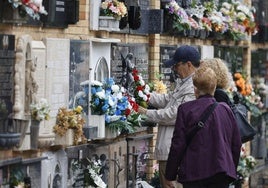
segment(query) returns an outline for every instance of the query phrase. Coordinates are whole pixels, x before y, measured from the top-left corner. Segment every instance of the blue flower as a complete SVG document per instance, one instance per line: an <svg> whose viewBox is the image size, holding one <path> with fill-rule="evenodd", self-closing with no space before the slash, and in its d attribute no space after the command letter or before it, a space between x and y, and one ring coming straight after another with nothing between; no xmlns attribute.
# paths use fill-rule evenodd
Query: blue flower
<svg viewBox="0 0 268 188"><path fill-rule="evenodd" d="M91 93L92 95L96 94L97 91L95 87L91 87Z"/></svg>
<svg viewBox="0 0 268 188"><path fill-rule="evenodd" d="M108 110L109 106L108 104L104 104L101 109L102 109L102 111L106 112Z"/></svg>
<svg viewBox="0 0 268 188"><path fill-rule="evenodd" d="M94 103L94 105L98 106L100 103L100 99L99 98L95 98Z"/></svg>

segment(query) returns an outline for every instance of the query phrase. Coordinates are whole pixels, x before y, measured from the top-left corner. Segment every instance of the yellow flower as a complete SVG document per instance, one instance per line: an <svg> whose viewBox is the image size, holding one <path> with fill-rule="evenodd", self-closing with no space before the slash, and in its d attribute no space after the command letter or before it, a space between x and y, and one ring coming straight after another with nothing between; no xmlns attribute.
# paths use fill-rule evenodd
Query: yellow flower
<svg viewBox="0 0 268 188"><path fill-rule="evenodd" d="M77 113L80 114L82 112L83 108L79 105L80 106L78 106L73 110Z"/></svg>
<svg viewBox="0 0 268 188"><path fill-rule="evenodd" d="M163 81L156 80L158 81L154 81L154 90L158 93L162 94L167 93L167 88L165 84L164 85Z"/></svg>

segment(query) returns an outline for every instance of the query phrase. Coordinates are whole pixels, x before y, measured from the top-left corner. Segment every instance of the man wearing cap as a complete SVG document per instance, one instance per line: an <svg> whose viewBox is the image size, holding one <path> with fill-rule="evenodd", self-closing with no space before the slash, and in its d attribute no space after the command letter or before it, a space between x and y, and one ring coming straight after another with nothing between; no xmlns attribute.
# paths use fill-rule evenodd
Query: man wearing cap
<svg viewBox="0 0 268 188"><path fill-rule="evenodd" d="M156 145L154 155L155 153L155 158L159 163L159 169L160 181L162 188L167 188L165 181L165 174L166 164L168 157L171 141L173 135L174 127L177 115L177 110L180 104L185 102L190 101L195 99L193 82L192 81L192 77L196 69L200 64L200 54L196 48L186 45L178 47L173 57L173 58L163 63L167 66L172 67L172 68L179 78L177 81L175 89L167 94L163 94L151 93L149 103L152 106L157 109L146 109L139 106L138 112L147 116L147 121L158 123L158 129ZM182 187L180 184L176 187Z"/></svg>

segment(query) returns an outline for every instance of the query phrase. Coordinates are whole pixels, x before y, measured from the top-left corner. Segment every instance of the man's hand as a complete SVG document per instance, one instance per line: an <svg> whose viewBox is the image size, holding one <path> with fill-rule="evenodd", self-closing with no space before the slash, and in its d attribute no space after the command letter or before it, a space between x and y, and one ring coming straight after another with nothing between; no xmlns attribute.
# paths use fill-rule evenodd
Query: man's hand
<svg viewBox="0 0 268 188"><path fill-rule="evenodd" d="M174 181L170 181L166 180L165 182L166 182L167 187L171 188L175 188Z"/></svg>
<svg viewBox="0 0 268 188"><path fill-rule="evenodd" d="M147 110L147 109L140 106L139 105L138 112L138 113L142 114L146 114Z"/></svg>

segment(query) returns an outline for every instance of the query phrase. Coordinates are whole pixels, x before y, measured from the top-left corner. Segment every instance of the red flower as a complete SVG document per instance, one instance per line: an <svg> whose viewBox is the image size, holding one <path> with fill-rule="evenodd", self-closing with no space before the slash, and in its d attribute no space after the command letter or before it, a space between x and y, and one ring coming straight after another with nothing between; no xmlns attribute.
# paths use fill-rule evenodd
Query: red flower
<svg viewBox="0 0 268 188"><path fill-rule="evenodd" d="M23 5L24 4L27 4L31 1L29 0L22 0Z"/></svg>
<svg viewBox="0 0 268 188"><path fill-rule="evenodd" d="M139 76L135 75L134 74L134 79L136 82L139 81Z"/></svg>
<svg viewBox="0 0 268 188"><path fill-rule="evenodd" d="M132 107L135 112L138 112L139 105L136 103L134 103Z"/></svg>
<svg viewBox="0 0 268 188"><path fill-rule="evenodd" d="M129 108L125 110L125 115L128 116L131 112L131 110Z"/></svg>
<svg viewBox="0 0 268 188"><path fill-rule="evenodd" d="M136 91L143 91L143 88L145 87L141 86L137 86Z"/></svg>
<svg viewBox="0 0 268 188"><path fill-rule="evenodd" d="M138 70L137 69L133 69L132 73L134 76L138 74Z"/></svg>

